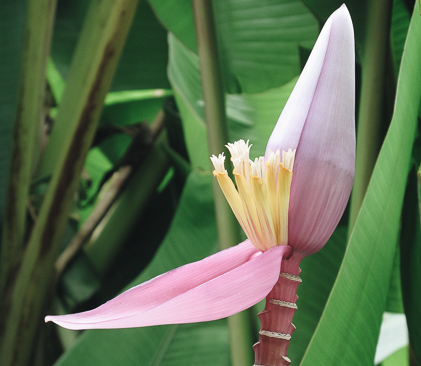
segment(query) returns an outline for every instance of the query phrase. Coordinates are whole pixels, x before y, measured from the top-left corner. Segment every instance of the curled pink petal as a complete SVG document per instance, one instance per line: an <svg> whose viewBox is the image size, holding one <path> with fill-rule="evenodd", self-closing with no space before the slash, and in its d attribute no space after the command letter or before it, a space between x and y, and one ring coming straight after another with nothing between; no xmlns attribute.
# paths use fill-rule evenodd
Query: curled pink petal
<svg viewBox="0 0 421 366"><path fill-rule="evenodd" d="M93 329L126 328L156 325L198 322L219 319L239 312L253 305L263 299L269 292L277 281L280 271L281 262L284 255L289 255L291 247L287 246L277 246L263 253L257 251L247 239L245 242L199 261L177 268L140 285L134 287L95 309L81 313L58 316L47 316L44 320L53 322L68 329Z"/></svg>
<svg viewBox="0 0 421 366"><path fill-rule="evenodd" d="M355 166L355 99L354 42L352 22L347 8L343 4L327 21L315 45L307 63L280 117L267 145L267 151L285 150L297 148L293 172L289 213L289 245L304 255L315 253L323 247L337 225L348 201L353 182Z"/></svg>

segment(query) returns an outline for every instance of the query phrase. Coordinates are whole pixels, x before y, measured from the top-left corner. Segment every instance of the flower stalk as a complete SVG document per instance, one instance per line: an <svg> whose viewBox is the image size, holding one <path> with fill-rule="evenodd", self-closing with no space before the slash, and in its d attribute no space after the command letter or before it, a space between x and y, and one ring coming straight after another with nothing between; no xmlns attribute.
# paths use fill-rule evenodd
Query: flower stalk
<svg viewBox="0 0 421 366"><path fill-rule="evenodd" d="M253 347L255 354L255 366L288 366L291 362L287 355L290 339L296 328L291 321L297 309L296 303L298 299L296 293L298 287L302 281L299 275L301 271L299 267L300 261L293 257L282 261L281 267L282 269L277 282L266 298L266 304L264 310L258 314L261 324L261 328L259 332L259 340Z"/></svg>

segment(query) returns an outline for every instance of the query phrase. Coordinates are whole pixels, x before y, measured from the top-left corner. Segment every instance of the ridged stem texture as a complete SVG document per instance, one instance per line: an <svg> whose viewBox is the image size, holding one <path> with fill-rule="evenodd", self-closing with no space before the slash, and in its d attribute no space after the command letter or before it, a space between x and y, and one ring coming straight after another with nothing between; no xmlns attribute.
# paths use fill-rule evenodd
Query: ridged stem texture
<svg viewBox="0 0 421 366"><path fill-rule="evenodd" d="M264 310L258 314L261 324L261 328L259 332L259 341L253 347L255 354L255 359L254 366L279 366L290 365L291 361L287 356L289 343L295 327L292 323L292 319L297 308L296 302L299 298L296 294L298 286L302 282L299 276L300 270L299 265L301 260L297 260L294 256L289 259L282 260L281 270L279 278L276 284L266 298L266 304Z"/></svg>

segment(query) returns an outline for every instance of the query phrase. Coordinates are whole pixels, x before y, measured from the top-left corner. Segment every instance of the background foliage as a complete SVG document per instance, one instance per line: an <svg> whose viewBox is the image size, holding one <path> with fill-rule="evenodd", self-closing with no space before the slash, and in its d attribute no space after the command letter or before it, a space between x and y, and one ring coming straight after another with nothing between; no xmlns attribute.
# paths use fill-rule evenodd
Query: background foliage
<svg viewBox="0 0 421 366"><path fill-rule="evenodd" d="M192 1L80 0L28 0L3 3L0 24L1 39L0 108L0 216L2 228L0 266L1 273L0 365L182 365L232 365L231 353L244 352L229 342L236 331L225 319L213 322L131 329L73 332L42 322L45 314L85 310L101 304L123 290L173 268L200 259L218 250L218 240L207 135L212 126L205 117ZM410 345L380 363L384 366L418 365L421 360L420 273L421 150L419 109L421 97L421 19L418 2L401 0L367 1L351 0L346 4L353 19L356 41L358 141L357 174L353 198L341 222L323 251L303 260L296 326L288 354L294 365L373 365L384 311L406 314ZM321 0L214 0L213 4L216 33L224 87L229 141L251 139L253 157L263 154L269 136L326 19L343 1ZM256 314L263 306L259 303L242 318L250 337L256 341L259 327ZM379 70L381 83L370 81L370 67ZM398 335L387 349L401 348Z"/></svg>

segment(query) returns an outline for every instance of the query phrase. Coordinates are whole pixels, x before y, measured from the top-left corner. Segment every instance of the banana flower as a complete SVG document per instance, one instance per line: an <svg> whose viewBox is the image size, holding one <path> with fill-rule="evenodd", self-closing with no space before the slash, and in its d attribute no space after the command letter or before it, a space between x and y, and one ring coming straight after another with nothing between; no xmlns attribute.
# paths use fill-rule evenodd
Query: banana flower
<svg viewBox="0 0 421 366"><path fill-rule="evenodd" d="M249 157L250 145L242 140L228 146L233 158L236 188L226 173L223 155L213 156L214 173L248 239L244 242L199 261L175 269L128 290L95 309L81 313L46 317L46 321L52 321L65 328L74 329L125 328L169 324L209 321L229 316L250 307L266 297L280 277L282 259L293 258L298 263L306 256L316 252L324 246L339 222L348 201L353 182L355 158L354 87L354 46L352 22L346 6L341 6L326 22L303 71L278 121L268 142L265 156L250 162Z"/></svg>

